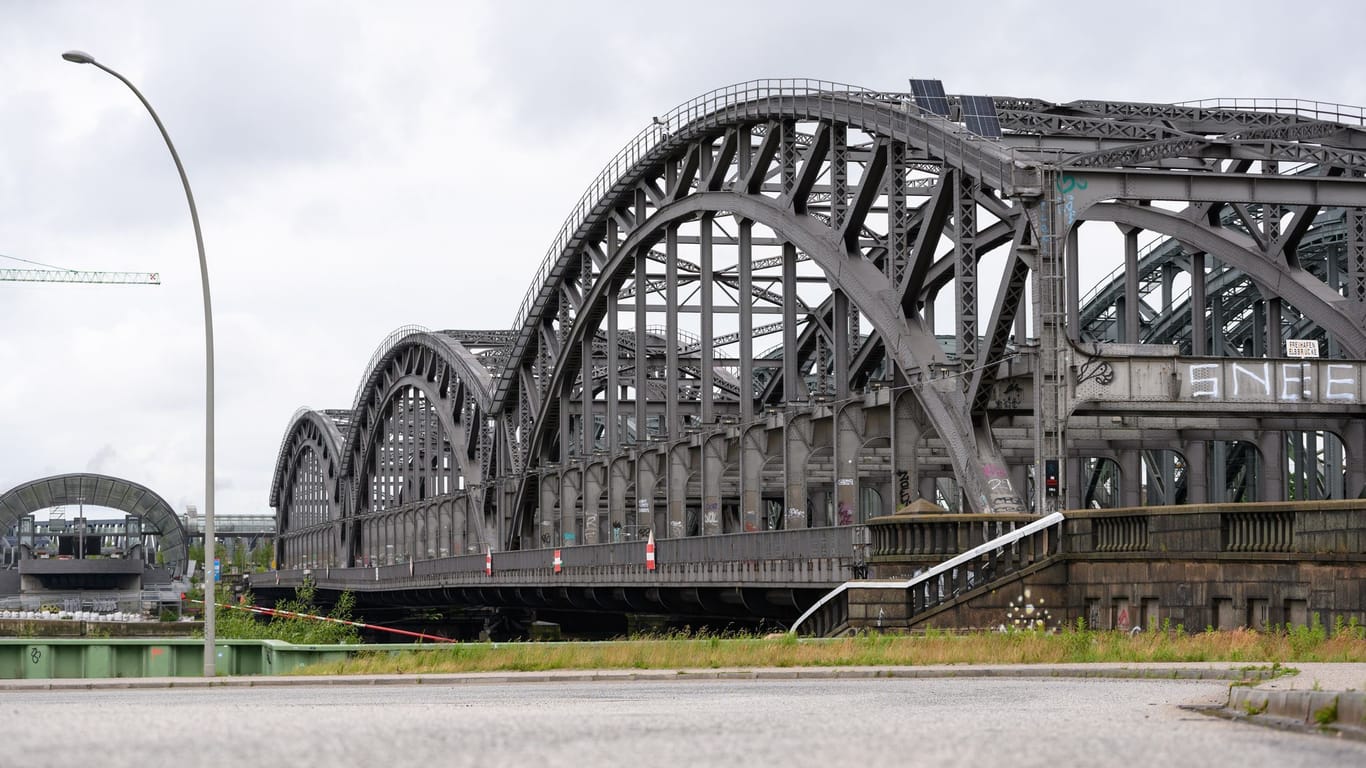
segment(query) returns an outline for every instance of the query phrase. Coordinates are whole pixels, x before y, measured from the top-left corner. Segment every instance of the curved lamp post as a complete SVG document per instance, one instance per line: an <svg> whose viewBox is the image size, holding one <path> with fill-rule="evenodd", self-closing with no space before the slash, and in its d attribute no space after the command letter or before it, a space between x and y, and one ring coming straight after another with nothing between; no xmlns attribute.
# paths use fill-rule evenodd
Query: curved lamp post
<svg viewBox="0 0 1366 768"><path fill-rule="evenodd" d="M181 179L189 206L197 246L202 285L205 335L206 438L205 457L205 508L204 531L205 546L204 651L204 677L214 677L216 657L214 620L215 612L215 585L212 571L214 558L214 363L211 303L207 263L200 224L192 192L184 167L168 133L158 115L143 94L124 76L99 62L85 52L73 50L61 54L64 60L80 64L90 64L116 78L129 88L148 111L166 143Z"/></svg>

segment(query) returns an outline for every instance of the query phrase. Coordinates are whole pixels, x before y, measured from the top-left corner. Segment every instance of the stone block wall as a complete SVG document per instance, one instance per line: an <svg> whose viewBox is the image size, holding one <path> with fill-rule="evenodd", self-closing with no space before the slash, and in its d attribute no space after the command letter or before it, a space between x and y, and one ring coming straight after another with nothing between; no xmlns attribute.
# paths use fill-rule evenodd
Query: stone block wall
<svg viewBox="0 0 1366 768"><path fill-rule="evenodd" d="M1083 617L1093 628L1125 630L1167 623L1193 631L1246 627L1260 629L1287 624L1307 625L1315 613L1329 627L1335 619L1366 621L1366 592L1361 585L1366 576L1366 563L1323 563L1286 560L1278 562L1231 561L1226 559L1194 560L1113 561L1069 558L1067 569L1067 603L1070 615Z"/></svg>
<svg viewBox="0 0 1366 768"><path fill-rule="evenodd" d="M1315 616L1327 627L1337 620L1366 622L1366 502L1350 500L1095 510L1068 513L1062 532L1062 551L1016 573L914 616L908 615L909 599L905 589L852 589L849 594L849 625L862 628L892 630L993 628L1010 622L1021 601L1049 610L1049 626L1074 625L1079 618L1095 629L1113 630L1181 625L1188 631L1310 624ZM879 578L906 578L958 553L929 551L919 546L881 552L873 566ZM938 515L921 523L887 519L911 532L899 532L888 541L930 541L912 526L945 525ZM966 519L959 525L964 529L978 522Z"/></svg>

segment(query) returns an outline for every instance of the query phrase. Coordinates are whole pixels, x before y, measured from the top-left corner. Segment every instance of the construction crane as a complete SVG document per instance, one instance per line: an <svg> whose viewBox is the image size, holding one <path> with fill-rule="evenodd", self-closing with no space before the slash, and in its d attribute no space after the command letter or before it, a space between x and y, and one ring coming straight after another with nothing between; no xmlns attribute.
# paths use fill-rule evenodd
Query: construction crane
<svg viewBox="0 0 1366 768"><path fill-rule="evenodd" d="M141 284L160 285L159 273L85 271L53 269L0 269L0 281L31 282L120 284Z"/></svg>
<svg viewBox="0 0 1366 768"><path fill-rule="evenodd" d="M0 258L9 259L35 265L43 268L7 269L0 269L0 281L21 282L76 283L103 284L131 284L160 285L159 273L122 272L111 272L68 269L3 254L0 254Z"/></svg>

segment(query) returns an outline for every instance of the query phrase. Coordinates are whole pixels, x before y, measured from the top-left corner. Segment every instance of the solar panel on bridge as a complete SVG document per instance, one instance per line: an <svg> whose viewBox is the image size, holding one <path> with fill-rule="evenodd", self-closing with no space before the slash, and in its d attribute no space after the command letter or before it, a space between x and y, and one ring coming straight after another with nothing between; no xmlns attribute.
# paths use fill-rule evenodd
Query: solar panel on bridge
<svg viewBox="0 0 1366 768"><path fill-rule="evenodd" d="M1002 138L1002 133L993 98L986 96L965 96L960 97L963 119L969 131L984 138Z"/></svg>
<svg viewBox="0 0 1366 768"><path fill-rule="evenodd" d="M934 79L910 79L913 98L916 104L923 111L932 113L946 118L949 113L948 100L941 80Z"/></svg>

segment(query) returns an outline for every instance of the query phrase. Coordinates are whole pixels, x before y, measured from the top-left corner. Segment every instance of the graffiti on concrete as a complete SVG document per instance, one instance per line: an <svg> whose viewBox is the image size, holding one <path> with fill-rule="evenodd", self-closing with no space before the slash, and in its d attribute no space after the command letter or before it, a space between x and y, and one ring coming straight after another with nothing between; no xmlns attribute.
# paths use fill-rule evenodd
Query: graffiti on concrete
<svg viewBox="0 0 1366 768"><path fill-rule="evenodd" d="M1296 402L1316 400L1349 403L1361 402L1360 387L1361 375L1360 364L1352 363L1324 362L1320 363L1263 361L1259 362L1218 362L1186 364L1190 397L1198 399Z"/></svg>

